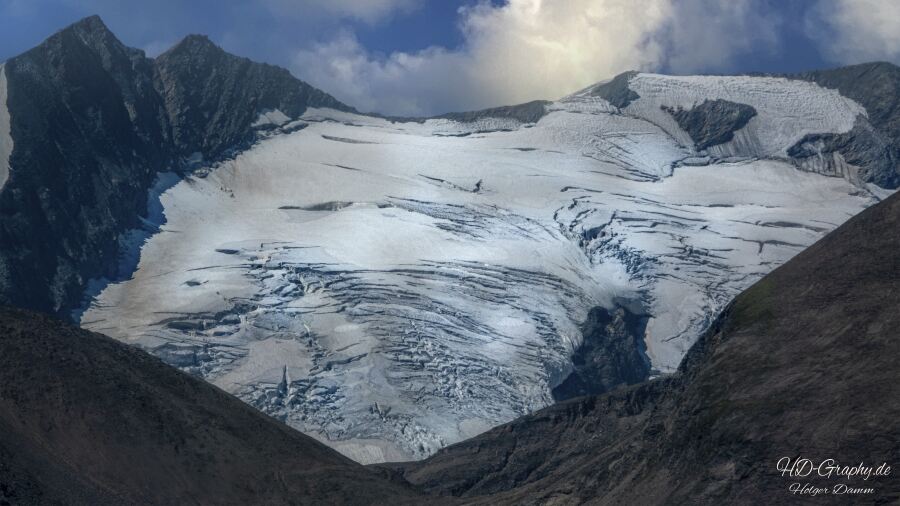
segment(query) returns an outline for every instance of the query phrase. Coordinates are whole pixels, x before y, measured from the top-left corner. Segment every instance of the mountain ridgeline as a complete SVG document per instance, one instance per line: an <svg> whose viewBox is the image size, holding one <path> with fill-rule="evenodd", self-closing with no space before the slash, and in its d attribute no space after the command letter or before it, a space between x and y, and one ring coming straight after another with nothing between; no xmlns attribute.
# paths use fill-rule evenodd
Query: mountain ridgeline
<svg viewBox="0 0 900 506"><path fill-rule="evenodd" d="M0 158L10 158L0 168L0 303L63 314L80 305L90 278L116 277L116 259L123 233L141 225L141 216L146 214L148 193L160 171L182 172L189 167L227 157L248 148L272 122L258 122L261 116L275 111L284 121L298 118L309 106L355 112L352 107L292 76L287 70L228 54L201 35L191 35L157 58L147 58L142 51L124 46L95 15L67 27L28 52L9 60L0 69L0 95L7 103L0 125ZM861 104L867 111L847 133L810 133L787 151L788 158L801 169L896 189L900 181L896 160L900 159L899 68L885 62L781 77L810 81L835 90ZM742 146L732 136L757 114L753 107L717 100L688 109L663 107L691 137L699 154L723 157L721 145ZM533 124L547 114L550 102L536 101L525 104L439 116L460 123L495 118ZM628 85L638 73L628 72L588 90L628 114L644 115L627 107L641 96ZM745 155L767 157L750 149Z"/></svg>
<svg viewBox="0 0 900 506"><path fill-rule="evenodd" d="M6 61L4 68L12 145L7 178L0 191L0 302L60 314L78 305L88 279L112 274L120 233L138 226L147 206L147 193L159 171L181 171L190 161L219 159L252 143L256 137L254 122L262 111L278 110L294 118L310 106L352 110L329 95L291 76L287 70L230 55L201 36L190 36L156 59L147 58L141 51L124 46L95 15L58 32L32 50Z"/></svg>

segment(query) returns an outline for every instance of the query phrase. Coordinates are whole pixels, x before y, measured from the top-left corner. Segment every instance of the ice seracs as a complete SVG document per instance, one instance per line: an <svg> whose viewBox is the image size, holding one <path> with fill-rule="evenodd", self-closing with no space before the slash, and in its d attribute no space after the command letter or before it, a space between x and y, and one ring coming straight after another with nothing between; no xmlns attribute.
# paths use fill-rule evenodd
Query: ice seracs
<svg viewBox="0 0 900 506"><path fill-rule="evenodd" d="M572 371L571 355L581 342L579 326L592 307L624 304L647 315L645 342L655 372L670 373L707 323L735 294L886 193L845 179L799 171L785 151L806 133L849 130L862 108L830 90L785 80L736 77L673 78L638 74L631 79L636 97L624 109L586 91L545 106L546 114L533 124L510 118L482 118L465 123L444 119L402 123L329 109L308 109L301 118L277 118L286 133L272 136L235 158L185 179L160 195L166 222L142 248L139 266L131 279L110 285L97 296L82 318L83 326L144 347L170 363L204 378L363 463L421 458L440 448L552 403L551 390ZM701 150L663 107L688 109L707 100L721 99L753 107L757 113L725 144Z"/></svg>

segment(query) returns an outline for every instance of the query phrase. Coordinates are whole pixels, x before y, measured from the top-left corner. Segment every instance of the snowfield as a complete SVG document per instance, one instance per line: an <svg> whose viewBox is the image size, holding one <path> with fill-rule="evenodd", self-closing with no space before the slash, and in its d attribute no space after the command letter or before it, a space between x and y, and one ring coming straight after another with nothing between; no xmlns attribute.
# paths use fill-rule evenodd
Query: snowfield
<svg viewBox="0 0 900 506"><path fill-rule="evenodd" d="M796 169L784 151L808 132L845 132L865 110L834 92L807 83L767 78L638 76L632 81L640 98L621 110L597 97L579 93L552 104L540 122L524 125L510 118L488 118L469 123L440 120L404 123L328 110L309 109L302 118L287 119L280 111L261 111L258 124L281 129L234 159L200 171L165 189L160 198L165 221L141 248L139 264L130 279L108 284L82 315L81 325L142 347L364 463L424 458L440 448L552 403L551 390L572 371L571 353L581 344L580 325L593 306L627 305L647 315L646 352L656 373L672 373L691 344L731 297L887 193L883 190ZM759 114L730 142L700 153L661 105L689 108L716 97L753 106Z"/></svg>

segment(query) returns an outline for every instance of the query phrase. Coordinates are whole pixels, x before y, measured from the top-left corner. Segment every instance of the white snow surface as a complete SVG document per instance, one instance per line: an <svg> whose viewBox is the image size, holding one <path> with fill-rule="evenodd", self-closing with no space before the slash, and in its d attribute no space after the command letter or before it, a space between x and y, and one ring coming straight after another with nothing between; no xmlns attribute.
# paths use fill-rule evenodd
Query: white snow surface
<svg viewBox="0 0 900 506"><path fill-rule="evenodd" d="M844 179L799 171L779 155L805 131L847 131L861 108L826 89L762 78L672 78L641 74L634 86L642 98L622 112L597 98L573 96L550 106L553 111L532 126L501 118L466 125L447 120L401 123L325 109L310 109L298 121L307 127L268 138L236 158L183 179L160 196L166 221L144 245L133 278L107 286L84 313L81 325L147 349L170 363L202 377L363 463L424 458L438 449L553 403L550 391L572 371L571 354L581 343L580 325L590 308L628 302L650 315L645 339L652 366L660 373L672 372L692 343L731 297L887 193L854 185ZM686 106L719 96L754 106L760 114L750 123L755 152L735 152L743 161L702 165L679 163L696 156L674 125L655 113L661 104Z"/></svg>
<svg viewBox="0 0 900 506"><path fill-rule="evenodd" d="M0 64L0 190L2 190L8 178L10 169L9 160L13 147L13 141L11 137L10 116L7 104L7 81L4 64Z"/></svg>
<svg viewBox="0 0 900 506"><path fill-rule="evenodd" d="M663 129L684 146L692 146L693 142L663 107L688 110L707 100L720 99L752 106L758 112L746 127L737 133L733 141L710 148L710 154L723 158L731 156L787 157L787 150L807 134L828 132L844 133L852 129L857 116L867 116L865 109L854 101L843 96L836 90L827 89L811 82L772 77L730 76L671 76L652 74L638 74L629 81L629 87L641 97L625 107L624 113L647 120ZM590 92L590 88L566 100L577 100Z"/></svg>
<svg viewBox="0 0 900 506"><path fill-rule="evenodd" d="M260 113L257 118L251 126L255 128L271 126L279 126L283 125L291 120L291 118L277 108L273 110L265 110Z"/></svg>

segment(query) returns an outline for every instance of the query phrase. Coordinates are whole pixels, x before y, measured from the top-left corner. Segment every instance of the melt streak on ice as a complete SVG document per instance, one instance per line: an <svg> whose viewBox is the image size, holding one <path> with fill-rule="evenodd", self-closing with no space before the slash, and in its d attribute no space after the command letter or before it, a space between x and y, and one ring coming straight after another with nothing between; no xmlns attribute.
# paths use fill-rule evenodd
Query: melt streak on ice
<svg viewBox="0 0 900 506"><path fill-rule="evenodd" d="M785 150L808 132L846 132L863 109L836 93L804 82L756 78L674 78L640 74L631 81L640 98L621 110L585 91L556 102L538 123L524 125L512 119L484 119L465 124L443 119L405 123L320 109L293 120L276 111L264 111L258 124L281 124L282 131L235 158L182 180L160 195L166 222L142 247L139 266L130 279L107 285L83 315L83 326L143 347L172 364L196 374L362 462L420 459L443 447L552 403L551 390L572 371L571 354L582 342L579 327L591 307L628 304L650 316L645 338L650 361L658 373L670 373L710 320L734 295L876 200L875 191L838 178L800 171L786 160ZM759 112L731 141L699 154L662 105L688 108L716 97L751 105Z"/></svg>

